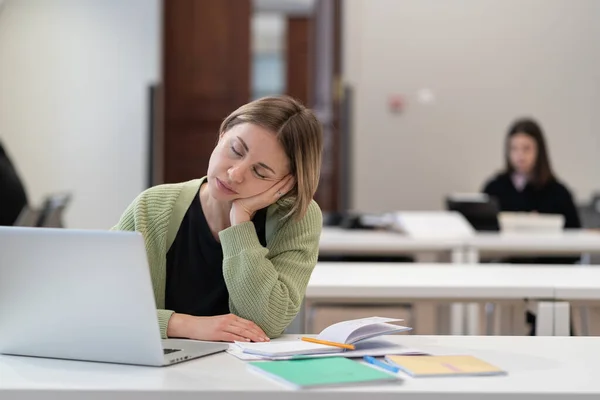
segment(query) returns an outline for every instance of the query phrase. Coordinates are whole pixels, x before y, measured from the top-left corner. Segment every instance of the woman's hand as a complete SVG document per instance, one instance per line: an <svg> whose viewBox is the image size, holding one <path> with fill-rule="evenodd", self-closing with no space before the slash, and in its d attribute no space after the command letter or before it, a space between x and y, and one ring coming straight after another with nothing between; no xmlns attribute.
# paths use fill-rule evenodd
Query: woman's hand
<svg viewBox="0 0 600 400"><path fill-rule="evenodd" d="M259 210L269 206L277 201L281 197L290 191L294 187L295 181L291 175L287 175L275 184L269 189L255 196L241 199L237 199L233 201L230 213L230 221L232 226L238 224L249 221L251 220L255 213Z"/></svg>
<svg viewBox="0 0 600 400"><path fill-rule="evenodd" d="M229 314L210 317L197 317L185 314L179 314L175 313L170 318L167 330L167 337L177 337L197 340L214 341L223 341L227 342L240 341L264 342L270 340L264 332L253 322L239 317L233 314Z"/></svg>

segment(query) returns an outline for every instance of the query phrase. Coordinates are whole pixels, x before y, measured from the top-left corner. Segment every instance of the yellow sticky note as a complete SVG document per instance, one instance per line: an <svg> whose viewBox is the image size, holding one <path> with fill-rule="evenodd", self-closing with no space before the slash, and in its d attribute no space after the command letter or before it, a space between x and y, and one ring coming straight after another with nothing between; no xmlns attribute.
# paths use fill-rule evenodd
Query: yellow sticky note
<svg viewBox="0 0 600 400"><path fill-rule="evenodd" d="M499 368L475 357L467 355L439 356L391 356L386 356L386 360L394 365L398 366L402 371L414 377L437 376L448 376L489 375L503 375L507 373Z"/></svg>

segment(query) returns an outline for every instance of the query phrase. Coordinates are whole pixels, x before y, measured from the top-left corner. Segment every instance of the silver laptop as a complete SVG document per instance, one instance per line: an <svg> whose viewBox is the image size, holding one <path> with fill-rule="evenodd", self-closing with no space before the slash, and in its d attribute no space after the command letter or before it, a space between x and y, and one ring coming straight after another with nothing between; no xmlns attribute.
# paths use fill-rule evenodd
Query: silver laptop
<svg viewBox="0 0 600 400"><path fill-rule="evenodd" d="M153 292L143 238L139 233L46 228L0 227L0 353L4 354L154 366L164 366L227 350L228 344L174 339L161 340Z"/></svg>

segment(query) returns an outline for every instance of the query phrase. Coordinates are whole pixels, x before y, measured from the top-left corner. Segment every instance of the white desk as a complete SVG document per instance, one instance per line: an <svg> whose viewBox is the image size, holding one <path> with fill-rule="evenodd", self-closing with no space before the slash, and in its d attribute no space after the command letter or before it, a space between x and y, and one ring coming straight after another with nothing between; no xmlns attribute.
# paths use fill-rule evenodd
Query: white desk
<svg viewBox="0 0 600 400"><path fill-rule="evenodd" d="M399 299L441 299L464 300L496 299L553 298L556 279L566 273L565 268L546 268L516 267L511 265L491 264L485 266L468 264L453 264L449 265L427 264L367 263L350 263L322 262L317 264L307 287L306 298L312 300L324 300L333 299L347 301L358 299L378 300L394 298Z"/></svg>
<svg viewBox="0 0 600 400"><path fill-rule="evenodd" d="M573 300L592 301L600 301L600 270L599 266L588 267L582 266L578 266L575 273L566 276L558 282L555 288L555 297L560 300L565 300L569 301Z"/></svg>
<svg viewBox="0 0 600 400"><path fill-rule="evenodd" d="M597 307L600 300L600 284L597 271L600 267L598 266L589 266L588 268L584 267L578 267L577 273L565 277L559 282L555 288L555 326L560 327L566 327L570 322L569 313L570 309L570 305L579 305L582 316L582 328L584 335L588 335L587 328L587 314L590 303Z"/></svg>
<svg viewBox="0 0 600 400"><path fill-rule="evenodd" d="M320 253L326 255L336 254L355 255L417 255L416 259L422 263L440 260L440 255L450 252L452 263L479 263L481 258L533 255L548 256L565 256L595 253L600 253L600 233L587 230L570 230L554 233L478 233L473 238L455 239L414 239L396 232L349 230L328 227L323 230L320 246ZM471 303L466 310L462 304L457 303L452 306L453 318L451 332L461 334L465 332L477 334L479 330L479 307ZM587 332L587 309L582 309L583 332ZM467 326L463 326L462 322L465 311L469 315Z"/></svg>
<svg viewBox="0 0 600 400"><path fill-rule="evenodd" d="M417 300L430 300L431 304L427 308L427 302L420 301L414 328L417 333L425 326L444 326L450 323L450 333L459 334L465 330L463 323L465 319L461 307L453 307L453 317L451 321L446 320L450 317L433 304L473 301L482 302L488 301L517 300L528 298L542 300L537 306L544 311L551 306L542 301L546 299L553 299L556 268L552 276L543 273L537 268L500 265L450 264L446 265L434 264L354 263L319 263L313 272L307 288L305 299L305 331L312 331L313 306L318 305L383 302L400 304ZM545 317L539 318L540 334L553 334L553 314L549 312L541 312ZM522 313L513 317L523 319L524 308ZM517 319L509 321L511 326L517 323ZM547 279L539 278L546 275Z"/></svg>
<svg viewBox="0 0 600 400"><path fill-rule="evenodd" d="M554 320L556 311L554 300L562 298L557 293L565 295L569 293L582 299L588 294L596 296L588 300L600 299L600 268L593 268L582 266L557 266L497 264L454 264L448 265L430 264L358 263L319 263L313 272L307 288L305 300L306 314L306 327L310 327L310 308L318 304L328 304L360 302L405 302L409 300L429 300L440 302L478 301L477 302L530 299L538 302L539 314L537 324L538 335L568 334L568 309L565 317L564 310L558 327ZM517 312L515 318L523 318L523 314ZM428 320L429 324L437 322Z"/></svg>
<svg viewBox="0 0 600 400"><path fill-rule="evenodd" d="M600 253L600 233L587 230L566 230L562 232L549 233L479 233L472 237L464 240L465 249L468 255L465 262L479 262L480 258L487 256L503 257L528 255L551 256L563 256L580 255L584 253Z"/></svg>
<svg viewBox="0 0 600 400"><path fill-rule="evenodd" d="M538 399L543 398L594 399L600 397L600 372L595 367L600 349L600 338L566 337L499 337L415 336L399 335L388 339L435 354L469 354L483 359L508 371L508 376L487 377L406 379L403 384L379 386L352 386L338 389L293 391L264 377L248 371L244 362L224 353L165 368L141 367L4 356L0 356L0 399L5 400L78 400L82 399L101 400L195 400L204 399L269 400L291 399L314 400L336 399L407 400L462 400L466 399L497 400Z"/></svg>
<svg viewBox="0 0 600 400"><path fill-rule="evenodd" d="M585 264L589 263L589 254L600 253L600 232L588 230L566 230L561 232L551 233L479 233L472 238L465 240L465 248L463 256L463 261L471 263L478 263L482 259L490 258L522 256L583 256L582 261ZM477 332L478 307L471 305L468 309L470 332ZM588 313L587 308L581 308L582 320L582 330L585 335L588 331ZM565 307L563 304L561 314L563 318L568 318L568 312L565 317ZM456 314L461 314L461 306L455 305Z"/></svg>
<svg viewBox="0 0 600 400"><path fill-rule="evenodd" d="M600 232L585 230L570 230L554 233L513 233L481 232L470 238L413 238L396 232L386 231L356 230L349 230L331 227L323 227L320 243L320 254L327 255L412 255L426 253L440 254L445 252L452 254L453 261L462 262L477 263L481 257L519 256L524 255L559 256L579 255L583 253L600 253Z"/></svg>
<svg viewBox="0 0 600 400"><path fill-rule="evenodd" d="M418 261L429 262L435 262L440 261L442 255L449 254L452 262L463 262L464 241L460 239L414 238L396 232L371 230L352 230L330 227L324 227L321 235L319 251L321 255L368 255L389 256L398 255L414 256Z"/></svg>
<svg viewBox="0 0 600 400"><path fill-rule="evenodd" d="M402 256L413 257L418 263L445 262L465 262L464 241L459 239L439 239L435 238L423 239L413 238L398 232L379 230L369 230L345 229L337 227L325 226L322 231L319 246L319 255L324 256ZM287 330L294 333L304 331L304 309L299 314Z"/></svg>

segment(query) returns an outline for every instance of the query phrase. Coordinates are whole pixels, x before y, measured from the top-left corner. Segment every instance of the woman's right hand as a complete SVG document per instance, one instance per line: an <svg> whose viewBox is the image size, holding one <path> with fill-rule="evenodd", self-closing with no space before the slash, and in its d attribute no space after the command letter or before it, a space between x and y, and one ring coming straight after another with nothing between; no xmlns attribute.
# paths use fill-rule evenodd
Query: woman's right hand
<svg viewBox="0 0 600 400"><path fill-rule="evenodd" d="M270 340L260 327L253 322L239 317L233 314L229 314L209 317L197 317L189 315L175 313L170 317L167 333L167 337L180 337L197 340L234 342L232 341L243 341L264 342Z"/></svg>

